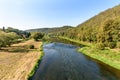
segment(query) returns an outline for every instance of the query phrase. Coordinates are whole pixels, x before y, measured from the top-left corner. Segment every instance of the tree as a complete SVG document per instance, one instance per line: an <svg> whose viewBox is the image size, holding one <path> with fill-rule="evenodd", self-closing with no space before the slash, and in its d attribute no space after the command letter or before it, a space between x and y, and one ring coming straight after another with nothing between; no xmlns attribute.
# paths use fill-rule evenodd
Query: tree
<svg viewBox="0 0 120 80"><path fill-rule="evenodd" d="M20 36L22 37L20 38L25 38L23 39L28 38L29 38L31 34L30 33L30 32L20 30L10 27L9 26L6 30L6 32L13 32Z"/></svg>
<svg viewBox="0 0 120 80"><path fill-rule="evenodd" d="M43 38L44 34L40 32L37 32L33 34L33 38L35 41L39 41L38 40Z"/></svg>
<svg viewBox="0 0 120 80"><path fill-rule="evenodd" d="M5 33L5 27L3 25L3 30Z"/></svg>
<svg viewBox="0 0 120 80"><path fill-rule="evenodd" d="M16 33L12 32L8 33L1 31L0 32L0 48L3 47L9 46L13 43L14 43L15 40L18 39L18 35Z"/></svg>

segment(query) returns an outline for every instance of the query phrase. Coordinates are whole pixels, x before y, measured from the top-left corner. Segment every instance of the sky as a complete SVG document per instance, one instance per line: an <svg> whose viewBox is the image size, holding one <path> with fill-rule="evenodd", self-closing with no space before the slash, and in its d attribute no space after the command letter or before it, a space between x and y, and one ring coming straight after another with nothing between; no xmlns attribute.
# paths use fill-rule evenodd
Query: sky
<svg viewBox="0 0 120 80"><path fill-rule="evenodd" d="M3 26L7 28L7 27L11 27L16 28L22 30L24 30L38 28L60 27L66 25L76 26L84 22L90 18L96 15L105 10L113 7L120 4L120 0L0 0L0 28L4 27Z"/></svg>

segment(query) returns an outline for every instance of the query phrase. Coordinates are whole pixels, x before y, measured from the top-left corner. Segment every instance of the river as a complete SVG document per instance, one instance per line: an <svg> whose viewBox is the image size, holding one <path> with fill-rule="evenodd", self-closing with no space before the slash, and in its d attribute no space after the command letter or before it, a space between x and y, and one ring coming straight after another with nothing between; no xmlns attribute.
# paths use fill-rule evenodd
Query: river
<svg viewBox="0 0 120 80"><path fill-rule="evenodd" d="M120 77L116 76L116 74L114 74L113 70L111 71L109 70L105 67L101 65L95 61L82 54L78 52L77 53L77 49L78 47L72 45L60 43L52 43L48 44L45 44L43 47L45 56L44 54L44 58L43 56L42 60L40 64L39 67L32 78L32 80L120 80ZM118 74L119 76L119 73Z"/></svg>

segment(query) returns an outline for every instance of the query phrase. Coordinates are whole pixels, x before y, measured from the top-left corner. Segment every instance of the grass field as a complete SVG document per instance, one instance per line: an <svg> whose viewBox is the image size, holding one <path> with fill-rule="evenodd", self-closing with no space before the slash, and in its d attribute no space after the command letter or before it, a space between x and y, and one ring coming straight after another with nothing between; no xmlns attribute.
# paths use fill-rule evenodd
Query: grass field
<svg viewBox="0 0 120 80"><path fill-rule="evenodd" d="M40 48L41 42L36 42L33 40L28 40L28 41L21 43L12 45L11 47L3 48L0 50L0 80L26 80L28 76L28 75L33 68L36 63L36 62L41 54L40 52ZM28 46L31 45L32 43L35 47L35 49L33 50L28 49Z"/></svg>

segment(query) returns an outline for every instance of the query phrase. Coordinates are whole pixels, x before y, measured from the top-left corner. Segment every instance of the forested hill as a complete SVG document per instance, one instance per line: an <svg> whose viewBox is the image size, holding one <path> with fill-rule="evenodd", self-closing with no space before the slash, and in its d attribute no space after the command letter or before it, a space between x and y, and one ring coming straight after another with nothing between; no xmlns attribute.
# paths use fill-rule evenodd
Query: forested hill
<svg viewBox="0 0 120 80"><path fill-rule="evenodd" d="M119 5L102 12L99 14L95 16L83 23L78 25L76 28L70 29L60 33L61 36L70 37L68 38L76 39L81 41L94 42L101 43L105 43L106 45L110 43L110 44L115 43L113 44L120 42L120 5Z"/></svg>
<svg viewBox="0 0 120 80"><path fill-rule="evenodd" d="M116 19L114 18L120 17L120 5L116 6L105 11L100 13L101 14L99 14L95 16L83 23L77 26L78 27L85 27L85 26L89 27L93 27L94 26L95 27L100 25L104 23L104 21L111 19Z"/></svg>
<svg viewBox="0 0 120 80"><path fill-rule="evenodd" d="M73 28L72 26L62 26L64 27L60 27L50 28L43 28L33 29L27 30L25 31L32 32L38 32L51 33L55 33L62 32L68 29Z"/></svg>

